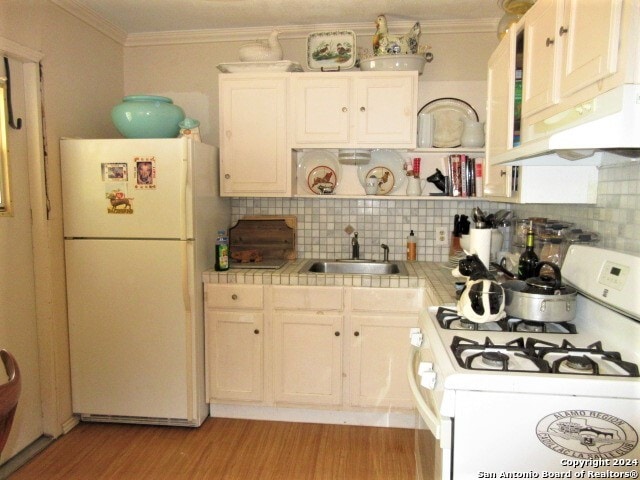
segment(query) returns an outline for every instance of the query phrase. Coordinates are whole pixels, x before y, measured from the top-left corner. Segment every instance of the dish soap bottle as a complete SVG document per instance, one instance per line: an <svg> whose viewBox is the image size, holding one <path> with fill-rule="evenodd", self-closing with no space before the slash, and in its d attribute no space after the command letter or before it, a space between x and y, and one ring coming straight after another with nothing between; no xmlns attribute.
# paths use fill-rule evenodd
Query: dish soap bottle
<svg viewBox="0 0 640 480"><path fill-rule="evenodd" d="M535 272L539 259L534 250L534 233L532 223L531 221L526 236L525 251L520 256L518 266L518 277L521 281L535 276Z"/></svg>
<svg viewBox="0 0 640 480"><path fill-rule="evenodd" d="M229 269L229 250L228 239L225 234L226 232L223 230L219 230L215 248L215 271L225 271Z"/></svg>
<svg viewBox="0 0 640 480"><path fill-rule="evenodd" d="M407 238L407 261L415 261L417 258L417 246L416 237L413 230L411 230L409 235Z"/></svg>

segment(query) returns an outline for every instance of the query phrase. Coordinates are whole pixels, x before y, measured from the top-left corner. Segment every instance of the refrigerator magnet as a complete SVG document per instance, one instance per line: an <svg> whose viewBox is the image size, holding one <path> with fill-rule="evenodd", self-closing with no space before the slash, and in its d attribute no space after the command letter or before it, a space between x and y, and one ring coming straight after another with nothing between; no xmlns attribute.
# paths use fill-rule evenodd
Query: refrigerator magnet
<svg viewBox="0 0 640 480"><path fill-rule="evenodd" d="M101 163L102 171L102 177L104 182L126 182L128 179L128 167L127 163Z"/></svg>
<svg viewBox="0 0 640 480"><path fill-rule="evenodd" d="M135 189L156 189L155 179L156 175L155 164L155 157L135 157L136 169L136 180Z"/></svg>
<svg viewBox="0 0 640 480"><path fill-rule="evenodd" d="M107 190L105 196L108 201L107 214L133 214L133 198L128 197L126 192L118 188L111 190Z"/></svg>

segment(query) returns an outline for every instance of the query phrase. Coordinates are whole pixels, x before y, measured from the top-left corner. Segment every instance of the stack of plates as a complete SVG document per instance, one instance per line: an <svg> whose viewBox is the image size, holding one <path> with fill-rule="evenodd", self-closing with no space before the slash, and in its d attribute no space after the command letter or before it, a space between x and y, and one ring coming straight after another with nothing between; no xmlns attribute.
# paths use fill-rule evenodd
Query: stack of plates
<svg viewBox="0 0 640 480"><path fill-rule="evenodd" d="M369 163L371 158L371 154L370 150L364 149L340 149L338 152L338 158L341 164L356 165L365 164Z"/></svg>

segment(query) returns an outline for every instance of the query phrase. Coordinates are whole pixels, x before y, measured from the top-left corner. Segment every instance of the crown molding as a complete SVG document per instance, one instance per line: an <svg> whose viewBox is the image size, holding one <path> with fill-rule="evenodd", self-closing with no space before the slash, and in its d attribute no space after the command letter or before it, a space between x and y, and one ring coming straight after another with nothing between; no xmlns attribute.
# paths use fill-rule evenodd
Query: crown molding
<svg viewBox="0 0 640 480"><path fill-rule="evenodd" d="M108 37L122 45L126 45L127 33L92 10L79 3L75 0L50 0L55 4L73 16L79 19L102 33Z"/></svg>
<svg viewBox="0 0 640 480"><path fill-rule="evenodd" d="M266 38L274 28L280 31L279 39L305 38L314 31L351 30L358 36L373 35L375 28L371 23L360 23L358 24L327 24L284 26L194 30L141 33L129 34L124 44L126 47L218 42L249 41ZM450 34L495 32L497 27L498 19L481 19L472 21L461 21L457 20L420 22L423 34ZM400 31L409 30L415 22L396 22L393 26L394 30Z"/></svg>
<svg viewBox="0 0 640 480"><path fill-rule="evenodd" d="M54 4L126 47L172 45L240 41L252 41L259 39L266 38L274 28L280 31L280 39L306 38L313 31L351 30L359 36L372 35L375 31L374 22L341 24L325 24L282 26L230 28L136 33L129 34L75 0L51 0ZM499 19L487 18L488 19L469 20L420 21L423 34L450 34L495 32ZM393 30L398 31L408 31L415 22L411 21L393 22Z"/></svg>

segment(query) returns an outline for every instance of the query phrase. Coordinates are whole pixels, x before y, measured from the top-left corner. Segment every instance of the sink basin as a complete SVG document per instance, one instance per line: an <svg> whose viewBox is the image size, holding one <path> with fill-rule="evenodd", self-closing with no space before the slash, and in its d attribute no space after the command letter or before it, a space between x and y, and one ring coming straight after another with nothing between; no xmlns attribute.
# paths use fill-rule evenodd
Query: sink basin
<svg viewBox="0 0 640 480"><path fill-rule="evenodd" d="M304 264L299 271L302 273L321 273L344 274L380 275L395 274L407 275L407 271L402 263L394 262L382 262L371 260L348 260L318 261L313 260Z"/></svg>

